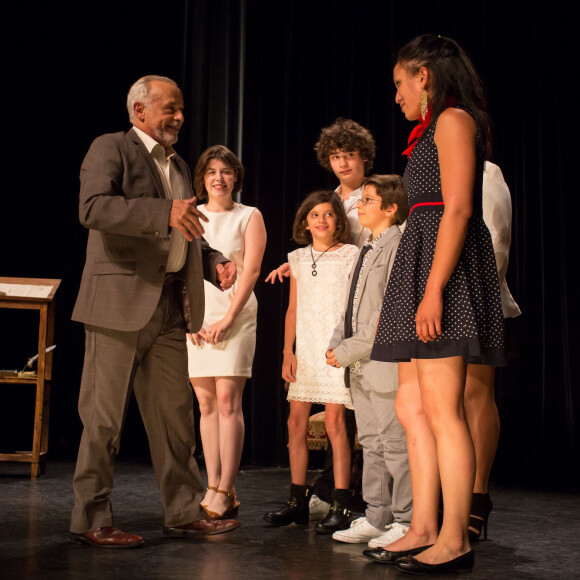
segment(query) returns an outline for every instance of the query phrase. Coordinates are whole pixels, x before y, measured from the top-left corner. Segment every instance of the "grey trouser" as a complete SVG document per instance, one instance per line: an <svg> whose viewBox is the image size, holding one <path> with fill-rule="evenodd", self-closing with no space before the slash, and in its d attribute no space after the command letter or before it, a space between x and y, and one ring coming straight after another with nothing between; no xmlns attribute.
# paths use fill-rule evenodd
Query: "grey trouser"
<svg viewBox="0 0 580 580"><path fill-rule="evenodd" d="M356 418L358 439L363 448L363 497L367 504L366 515L368 523L380 529L395 521L409 526L412 514L412 493L405 432L398 420L395 411L396 392L378 392L365 380L364 375L351 375L351 391Z"/></svg>

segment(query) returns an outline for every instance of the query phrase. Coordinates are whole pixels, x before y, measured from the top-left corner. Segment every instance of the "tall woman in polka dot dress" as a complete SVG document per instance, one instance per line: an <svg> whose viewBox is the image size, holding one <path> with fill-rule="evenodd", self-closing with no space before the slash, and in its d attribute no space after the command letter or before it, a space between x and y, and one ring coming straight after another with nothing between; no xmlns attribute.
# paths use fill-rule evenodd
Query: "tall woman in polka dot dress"
<svg viewBox="0 0 580 580"><path fill-rule="evenodd" d="M383 561L395 561L397 569L417 573L435 573L473 568L474 560L468 541L468 524L475 470L474 451L463 408L467 363L504 365L504 329L497 274L490 234L482 219L482 180L489 121L481 83L467 55L453 40L424 34L401 48L394 71L396 102L408 120L420 122L411 135L404 181L409 195L410 215L391 274L380 316L372 359L399 362L399 388L396 405L398 418L406 429L413 490L414 508L410 529L404 537L368 556ZM444 502L443 524L439 533L437 523L440 483Z"/></svg>

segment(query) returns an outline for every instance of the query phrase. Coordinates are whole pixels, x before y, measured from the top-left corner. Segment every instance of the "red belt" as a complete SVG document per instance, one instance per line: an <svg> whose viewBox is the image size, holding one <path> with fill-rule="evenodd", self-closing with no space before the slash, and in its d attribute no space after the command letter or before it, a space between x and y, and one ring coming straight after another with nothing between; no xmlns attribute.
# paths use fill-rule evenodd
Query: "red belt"
<svg viewBox="0 0 580 580"><path fill-rule="evenodd" d="M409 212L410 216L412 212L415 208L423 206L440 206L444 205L444 202L421 202L423 203L418 203L413 205Z"/></svg>

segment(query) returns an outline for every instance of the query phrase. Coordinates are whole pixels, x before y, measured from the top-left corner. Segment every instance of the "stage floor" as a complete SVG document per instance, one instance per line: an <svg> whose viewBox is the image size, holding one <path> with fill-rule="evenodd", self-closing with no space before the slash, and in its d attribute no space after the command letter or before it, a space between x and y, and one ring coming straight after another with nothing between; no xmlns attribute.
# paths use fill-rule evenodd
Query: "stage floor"
<svg viewBox="0 0 580 580"><path fill-rule="evenodd" d="M343 544L315 533L312 526L271 527L261 520L264 512L279 505L286 498L289 473L287 469L248 467L241 470L236 487L241 504L239 516L242 526L233 532L207 538L169 539L162 536L161 510L154 474L149 463L122 461L117 465L113 498L116 525L126 531L142 535L147 541L143 548L128 550L100 550L72 543L67 538L70 512L72 508L72 477L75 464L64 462L49 462L45 474L35 482L30 482L28 464L0 463L0 578L4 580L129 579L180 579L223 580L279 578L298 580L388 579L409 577L389 566L374 564L361 555L366 544ZM489 519L489 539L475 544L476 566L469 579L580 579L580 494L559 494L493 486L490 490L495 508Z"/></svg>

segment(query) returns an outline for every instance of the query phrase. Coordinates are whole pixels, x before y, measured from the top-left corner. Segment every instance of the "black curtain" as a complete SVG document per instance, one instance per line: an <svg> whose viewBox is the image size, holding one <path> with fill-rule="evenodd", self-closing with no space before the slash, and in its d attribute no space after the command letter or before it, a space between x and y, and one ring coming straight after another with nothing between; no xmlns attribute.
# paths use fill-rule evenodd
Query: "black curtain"
<svg viewBox="0 0 580 580"><path fill-rule="evenodd" d="M261 280L292 251L291 226L297 205L306 194L319 187L335 187L336 179L317 165L313 147L321 128L340 116L350 117L369 128L377 140L376 173L402 172L406 161L400 156L411 128L394 103L392 69L395 50L418 33L429 32L457 38L472 58L486 86L494 127L494 157L511 188L514 211L512 249L507 282L523 311L519 358L498 373L497 394L503 430L493 477L498 481L549 486L578 484L580 388L573 360L579 347L574 330L580 318L574 295L576 287L576 219L579 204L573 185L574 92L577 63L572 24L559 2L489 2L483 3L320 0L277 3L254 0L174 0L157 9L132 2L21 4L5 10L6 30L2 40L5 69L5 184L0 212L0 276L63 278L58 294L50 447L52 456L74 457L81 429L75 410L83 351L83 327L69 321L84 261L85 231L77 224L78 169L91 140L100 134L129 127L123 100L131 83L144 74L164 74L177 80L184 89L186 122L177 149L193 168L203 148L222 142L241 156L247 172L241 202L261 208L269 236L261 279L255 290L259 301L258 339L253 378L245 394L246 434L244 462L275 465L287 462L285 423L287 410L280 372L284 313L287 301L287 284L270 287ZM0 310L0 368L17 368L35 351L34 321ZM0 385L0 447L26 448L31 418L21 392ZM146 439L136 412L129 412L122 451L131 456L146 453Z"/></svg>
<svg viewBox="0 0 580 580"><path fill-rule="evenodd" d="M132 83L145 74L161 74L179 80L183 70L183 45L185 37L184 3L177 0L165 0L163 10L153 11L147 3L119 2L82 3L66 1L52 3L24 2L3 7L2 63L5 68L2 85L4 151L2 200L0 208L0 276L62 278L56 297L56 319L49 448L51 457L75 458L82 427L76 410L84 350L84 331L82 325L70 321L83 267L87 233L78 222L78 175L83 158L93 139L101 134L130 129L125 97ZM31 449L34 393L31 388L0 385L0 450ZM38 318L22 312L0 310L0 368L20 368L37 349ZM123 436L122 453L129 456L147 454L146 435L132 403Z"/></svg>
<svg viewBox="0 0 580 580"><path fill-rule="evenodd" d="M217 144L225 145L241 157L242 153L243 77L244 33L245 2L234 0L201 1L189 0L184 3L184 44L181 84L186 100L186 112L188 121L185 130L189 139L190 161L193 168L202 151L209 146Z"/></svg>

